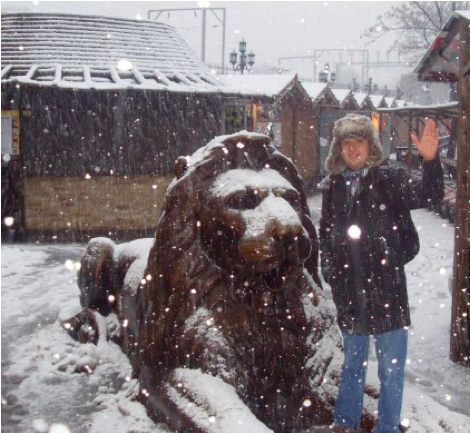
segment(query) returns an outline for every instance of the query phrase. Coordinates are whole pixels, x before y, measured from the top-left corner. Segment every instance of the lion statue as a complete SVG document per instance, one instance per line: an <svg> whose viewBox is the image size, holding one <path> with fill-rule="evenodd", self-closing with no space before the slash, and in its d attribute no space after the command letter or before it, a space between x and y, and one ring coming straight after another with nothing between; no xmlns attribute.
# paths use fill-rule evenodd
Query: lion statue
<svg viewBox="0 0 470 433"><path fill-rule="evenodd" d="M286 432L330 423L341 363L341 338L322 292L317 270L318 243L301 180L292 162L275 149L266 135L244 132L218 137L189 157L180 157L175 164L175 178L169 186L154 240L143 239L119 245L106 238L92 238L82 259L78 278L83 312L65 322L69 333L81 341L96 342L104 331L97 317L115 314L120 325L108 336L118 342L129 357L140 386L139 397L153 419L179 431L224 431L222 419L235 431L236 409L223 408L212 386L196 386L204 377L232 390L241 404L266 431Z"/></svg>

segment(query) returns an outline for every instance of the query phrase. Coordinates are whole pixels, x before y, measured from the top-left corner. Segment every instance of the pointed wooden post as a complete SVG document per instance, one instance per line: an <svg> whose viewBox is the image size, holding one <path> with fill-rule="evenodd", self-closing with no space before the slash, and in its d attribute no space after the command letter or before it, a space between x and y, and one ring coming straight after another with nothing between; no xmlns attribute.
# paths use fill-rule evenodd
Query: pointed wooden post
<svg viewBox="0 0 470 433"><path fill-rule="evenodd" d="M470 235L469 230L470 208L470 95L470 30L467 20L461 19L459 24L460 42L459 58L460 62L458 86L459 100L459 126L457 160L457 192L455 234L454 263L453 274L450 349L450 357L453 361L470 367L470 304L469 287Z"/></svg>

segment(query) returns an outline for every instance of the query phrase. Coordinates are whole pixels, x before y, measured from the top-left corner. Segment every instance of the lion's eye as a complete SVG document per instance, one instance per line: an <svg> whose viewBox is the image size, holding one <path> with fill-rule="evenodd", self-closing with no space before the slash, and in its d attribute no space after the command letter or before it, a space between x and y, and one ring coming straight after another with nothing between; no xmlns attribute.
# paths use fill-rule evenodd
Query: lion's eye
<svg viewBox="0 0 470 433"><path fill-rule="evenodd" d="M300 197L298 193L296 191L292 190L287 190L289 191L285 191L282 197L287 201L296 209L300 209L301 206L300 201Z"/></svg>
<svg viewBox="0 0 470 433"><path fill-rule="evenodd" d="M240 210L254 209L260 202L261 198L256 194L252 191L247 190L242 192L236 193L229 197L226 203L228 207L233 209Z"/></svg>

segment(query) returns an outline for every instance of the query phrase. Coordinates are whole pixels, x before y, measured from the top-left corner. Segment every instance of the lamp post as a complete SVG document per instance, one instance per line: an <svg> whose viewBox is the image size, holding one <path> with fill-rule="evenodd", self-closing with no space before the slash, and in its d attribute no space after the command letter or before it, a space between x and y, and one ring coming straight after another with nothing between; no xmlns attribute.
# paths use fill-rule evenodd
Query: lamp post
<svg viewBox="0 0 470 433"><path fill-rule="evenodd" d="M329 63L325 63L323 70L319 73L319 81L323 83L325 83L334 82L336 78L336 73L331 71Z"/></svg>
<svg viewBox="0 0 470 433"><path fill-rule="evenodd" d="M232 65L234 71L240 70L242 75L245 71L250 71L255 63L255 55L252 50L247 56L246 51L246 43L244 39L239 43L239 48L240 56L237 60L237 53L234 49L230 54L230 60L229 60Z"/></svg>

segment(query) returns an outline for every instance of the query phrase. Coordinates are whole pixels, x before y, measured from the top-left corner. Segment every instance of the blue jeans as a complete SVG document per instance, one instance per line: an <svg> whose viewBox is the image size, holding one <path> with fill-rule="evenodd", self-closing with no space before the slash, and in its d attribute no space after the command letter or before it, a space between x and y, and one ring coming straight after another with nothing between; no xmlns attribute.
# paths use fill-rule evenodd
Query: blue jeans
<svg viewBox="0 0 470 433"><path fill-rule="evenodd" d="M378 363L378 374L380 382L380 395L378 409L378 422L374 433L385 433L400 432L399 428L404 382L404 368L406 360L408 332L404 329L399 329L394 331L373 335ZM370 339L368 335L356 335L343 332L344 354L345 358L342 372L339 393L335 406L334 423L352 429L357 429L360 425L363 403L363 397L367 367Z"/></svg>

